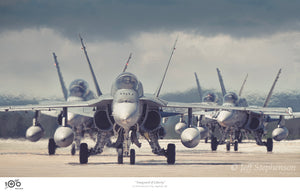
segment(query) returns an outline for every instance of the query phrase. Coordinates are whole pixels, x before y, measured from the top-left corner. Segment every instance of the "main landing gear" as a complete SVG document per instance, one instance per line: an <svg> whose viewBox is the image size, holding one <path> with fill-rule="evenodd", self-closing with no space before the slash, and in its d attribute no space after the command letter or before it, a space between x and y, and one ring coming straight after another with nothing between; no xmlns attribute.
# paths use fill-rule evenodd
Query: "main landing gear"
<svg viewBox="0 0 300 192"><path fill-rule="evenodd" d="M272 152L273 148L273 139L272 138L268 138L267 141L266 143L265 141L265 144L267 148L267 152Z"/></svg>
<svg viewBox="0 0 300 192"><path fill-rule="evenodd" d="M54 155L57 147L58 147L55 142L53 138L50 138L48 144L48 154L50 155Z"/></svg>

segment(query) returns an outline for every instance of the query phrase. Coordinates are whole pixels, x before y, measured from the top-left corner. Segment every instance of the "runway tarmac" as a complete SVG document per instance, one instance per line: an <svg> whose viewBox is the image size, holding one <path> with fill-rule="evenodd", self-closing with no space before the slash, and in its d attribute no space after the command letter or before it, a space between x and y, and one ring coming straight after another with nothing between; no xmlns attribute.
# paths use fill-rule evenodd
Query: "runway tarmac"
<svg viewBox="0 0 300 192"><path fill-rule="evenodd" d="M160 140L161 146L166 148L168 143L172 143L176 144L176 161L175 165L168 165L165 157L153 155L149 145L146 141L142 141L142 148L136 148L136 165L130 165L129 158L124 158L124 164L117 164L117 157L116 150L111 148L105 148L105 151L100 155L89 157L89 163L83 166L79 162L78 151L75 156L71 156L70 151L70 147L62 149L57 149L55 156L49 156L47 150L48 140L42 140L34 143L24 140L6 139L0 139L0 176L3 177L266 177L300 177L300 140L278 142L274 142L273 153L267 153L265 147L258 146L252 141L246 141L240 144L238 153L233 151L227 152L224 145L219 145L216 152L210 151L210 143L206 144L202 141L198 146L193 149L189 149L184 147L179 140ZM93 141L87 140L89 147L93 145Z"/></svg>

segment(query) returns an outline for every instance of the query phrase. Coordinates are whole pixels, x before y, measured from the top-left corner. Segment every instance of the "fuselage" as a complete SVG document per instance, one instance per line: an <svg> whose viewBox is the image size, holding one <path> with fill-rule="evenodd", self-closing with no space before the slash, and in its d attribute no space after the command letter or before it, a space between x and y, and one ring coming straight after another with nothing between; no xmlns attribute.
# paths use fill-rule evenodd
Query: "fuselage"
<svg viewBox="0 0 300 192"><path fill-rule="evenodd" d="M143 91L142 84L137 80L136 76L130 73L126 72L119 75L113 84L111 93L113 98L112 109L112 114L114 118L116 124L122 127L127 131L133 126L137 124L141 114L139 98L143 96Z"/></svg>

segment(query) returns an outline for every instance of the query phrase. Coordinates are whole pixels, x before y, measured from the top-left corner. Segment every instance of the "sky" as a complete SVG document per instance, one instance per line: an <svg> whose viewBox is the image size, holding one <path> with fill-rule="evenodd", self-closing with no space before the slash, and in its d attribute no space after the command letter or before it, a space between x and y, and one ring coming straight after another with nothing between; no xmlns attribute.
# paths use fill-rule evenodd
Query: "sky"
<svg viewBox="0 0 300 192"><path fill-rule="evenodd" d="M275 91L300 91L300 15L300 2L295 0L286 1L282 0L216 0L212 1L186 0L132 0L128 1L114 0L72 0L62 1L54 0L50 1L32 0L0 0L0 94L23 95L37 97L63 97L51 52L56 53L67 86L74 80L78 78L85 79L89 84L91 90L95 90L85 57L82 51L78 34L83 37L102 92L110 93L111 84L123 68L129 54L133 54L127 71L134 73L142 83L146 93L154 93L158 86L171 53L174 42L178 36L176 48L161 93L180 92L196 87L194 72L197 72L202 87L220 90L216 70L217 66L221 71L227 91L239 91L244 78L248 72L248 78L245 88L245 92L266 95L279 69L283 69Z"/></svg>

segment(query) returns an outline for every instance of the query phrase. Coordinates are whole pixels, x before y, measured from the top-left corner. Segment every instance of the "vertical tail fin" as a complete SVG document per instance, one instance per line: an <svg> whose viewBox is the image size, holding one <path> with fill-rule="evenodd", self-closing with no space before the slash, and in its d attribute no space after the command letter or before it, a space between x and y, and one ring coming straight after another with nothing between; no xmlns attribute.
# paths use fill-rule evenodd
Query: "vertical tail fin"
<svg viewBox="0 0 300 192"><path fill-rule="evenodd" d="M92 75L95 86L96 87L97 95L100 96L102 95L102 92L101 91L98 83L94 72L91 64L87 53L86 48L84 45L82 37L81 37L79 33L79 37L81 42L82 48L84 51L87 61L89 65L90 70Z"/></svg>
<svg viewBox="0 0 300 192"><path fill-rule="evenodd" d="M219 69L217 67L217 71L218 75L221 88L223 96L227 95L226 94L226 91L223 80L222 76Z"/></svg>
<svg viewBox="0 0 300 192"><path fill-rule="evenodd" d="M279 78L280 72L281 74L281 69L279 69L278 73L275 79L271 88L267 97L263 106L263 107L267 107L267 105L268 105L273 92L275 86Z"/></svg>
<svg viewBox="0 0 300 192"><path fill-rule="evenodd" d="M194 73L196 80L197 87L199 95L199 96L202 102L202 96L203 98L202 94L202 90L200 86L199 80L197 76L196 72Z"/></svg>
<svg viewBox="0 0 300 192"><path fill-rule="evenodd" d="M65 100L67 100L68 96L68 91L65 85L62 74L61 73L58 61L57 62L57 57L53 51L53 55L55 64L58 74L62 90Z"/></svg>
<svg viewBox="0 0 300 192"><path fill-rule="evenodd" d="M123 70L123 72L125 72L128 66L130 60L132 56L132 54L131 52L127 61Z"/></svg>
<svg viewBox="0 0 300 192"><path fill-rule="evenodd" d="M244 88L244 86L247 80L248 76L248 74L247 74L244 80L240 90L239 93L239 98L242 94L242 92Z"/></svg>
<svg viewBox="0 0 300 192"><path fill-rule="evenodd" d="M164 82L165 77L168 70L169 65L172 58L174 52L176 48L176 44L178 39L178 36L176 39L173 47L172 50L168 63L163 76L161 81L160 85L155 93L155 96L158 97L160 93L162 86Z"/></svg>

